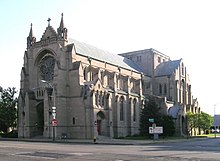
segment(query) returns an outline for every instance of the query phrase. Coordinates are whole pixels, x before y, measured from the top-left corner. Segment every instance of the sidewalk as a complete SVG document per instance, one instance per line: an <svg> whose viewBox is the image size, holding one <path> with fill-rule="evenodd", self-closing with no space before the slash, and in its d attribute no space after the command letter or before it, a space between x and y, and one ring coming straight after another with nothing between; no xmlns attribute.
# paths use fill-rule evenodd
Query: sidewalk
<svg viewBox="0 0 220 161"><path fill-rule="evenodd" d="M169 139L164 139L152 140L148 139L144 140L137 140L119 139L114 139L106 137L101 137L103 136L99 137L98 137L94 143L94 140L92 139L57 139L54 141L53 142L52 138L0 138L0 142L1 140L10 141L18 141L37 142L49 142L54 143L52 142L59 143L63 143L88 144L98 144L115 145L145 145L159 143L164 143L168 142L172 143L179 142L183 142L199 140L204 139L209 139L207 138L191 138Z"/></svg>

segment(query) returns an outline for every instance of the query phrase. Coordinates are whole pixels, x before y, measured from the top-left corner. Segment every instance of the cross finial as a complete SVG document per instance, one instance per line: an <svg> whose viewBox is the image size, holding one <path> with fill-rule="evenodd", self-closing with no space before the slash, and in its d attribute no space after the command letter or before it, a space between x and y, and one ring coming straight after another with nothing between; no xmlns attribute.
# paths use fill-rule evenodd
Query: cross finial
<svg viewBox="0 0 220 161"><path fill-rule="evenodd" d="M49 17L47 21L48 21L48 26L50 26L50 23L51 19Z"/></svg>
<svg viewBox="0 0 220 161"><path fill-rule="evenodd" d="M63 13L61 15L63 18Z"/></svg>

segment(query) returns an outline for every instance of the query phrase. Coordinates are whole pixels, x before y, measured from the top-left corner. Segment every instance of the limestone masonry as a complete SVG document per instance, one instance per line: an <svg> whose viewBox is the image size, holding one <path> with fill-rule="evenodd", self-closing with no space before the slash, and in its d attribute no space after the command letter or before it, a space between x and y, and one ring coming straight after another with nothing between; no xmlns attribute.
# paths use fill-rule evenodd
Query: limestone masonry
<svg viewBox="0 0 220 161"><path fill-rule="evenodd" d="M24 54L24 64L21 70L21 74L19 102L19 108L18 131L19 137L24 137L26 138L39 136L47 138L51 138L55 132L56 138L60 138L64 136L68 138L93 138L100 135L111 137L122 137L139 133L139 127L140 113L148 97L155 97L162 110L165 114L173 116L175 123L177 135L186 135L186 122L185 115L187 111L198 113L200 112L200 107L197 100L192 97L190 80L186 68L182 59L176 60L171 60L170 57L154 49L148 49L119 54L120 55L113 54L73 39L68 38L68 31L64 24L62 13L60 25L56 32L50 24L50 20L39 42L35 40L31 24L29 36L27 38L27 49ZM57 125L54 129L51 120L56 117ZM56 113L52 112L52 107L56 107Z"/></svg>

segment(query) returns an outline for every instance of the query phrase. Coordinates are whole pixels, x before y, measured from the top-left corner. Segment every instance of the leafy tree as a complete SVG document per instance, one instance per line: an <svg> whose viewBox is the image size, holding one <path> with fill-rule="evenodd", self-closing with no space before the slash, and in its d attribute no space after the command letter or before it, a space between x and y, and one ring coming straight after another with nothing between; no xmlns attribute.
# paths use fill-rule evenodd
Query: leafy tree
<svg viewBox="0 0 220 161"><path fill-rule="evenodd" d="M155 122L157 126L163 126L163 135L166 136L171 136L175 133L175 129L173 120L172 116L164 115L160 113L160 108L156 102L155 99L151 98L149 98L145 103L144 109L142 109L140 117L140 135L144 136L149 135L149 127L153 126L152 125L152 123L148 120L150 119L154 119L154 124Z"/></svg>
<svg viewBox="0 0 220 161"><path fill-rule="evenodd" d="M188 112L187 115L187 119L188 131L191 132L192 132L193 129L198 128L200 133L201 129L202 130L204 131L208 129L212 126L213 119L212 116L204 112L198 113L193 114L192 112Z"/></svg>
<svg viewBox="0 0 220 161"><path fill-rule="evenodd" d="M193 129L196 128L198 123L196 122L198 122L197 117L198 119L197 114L193 114L192 112L187 112L186 116L187 118L188 132L192 132Z"/></svg>
<svg viewBox="0 0 220 161"><path fill-rule="evenodd" d="M162 115L160 119L160 126L164 127L163 128L163 136L173 136L175 133L175 126L173 121L173 117L168 115Z"/></svg>
<svg viewBox="0 0 220 161"><path fill-rule="evenodd" d="M213 117L210 115L204 112L201 112L201 114L199 114L199 118L198 125L199 128L204 131L208 129L212 126L213 121Z"/></svg>
<svg viewBox="0 0 220 161"><path fill-rule="evenodd" d="M7 131L7 129L11 127L13 128L16 127L17 109L16 110L17 97L16 99L15 95L17 92L15 88L14 87L12 88L2 89L4 88L0 87L0 131L8 132Z"/></svg>
<svg viewBox="0 0 220 161"><path fill-rule="evenodd" d="M150 120L148 119L154 119L154 123L158 124L158 118L160 117L159 114L159 108L154 99L153 98L149 98L148 101L145 101L145 105L141 112L140 117L140 134L144 136L144 135L149 134L149 127L153 126L152 125L152 123L148 121Z"/></svg>

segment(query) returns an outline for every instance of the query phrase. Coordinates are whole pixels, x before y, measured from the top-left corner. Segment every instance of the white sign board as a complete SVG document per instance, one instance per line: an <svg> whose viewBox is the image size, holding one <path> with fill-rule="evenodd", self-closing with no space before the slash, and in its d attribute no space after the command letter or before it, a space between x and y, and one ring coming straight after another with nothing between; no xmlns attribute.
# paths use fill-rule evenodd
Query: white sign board
<svg viewBox="0 0 220 161"><path fill-rule="evenodd" d="M152 127L149 127L149 133L152 134L162 134L163 132L163 127L154 127L156 128Z"/></svg>

